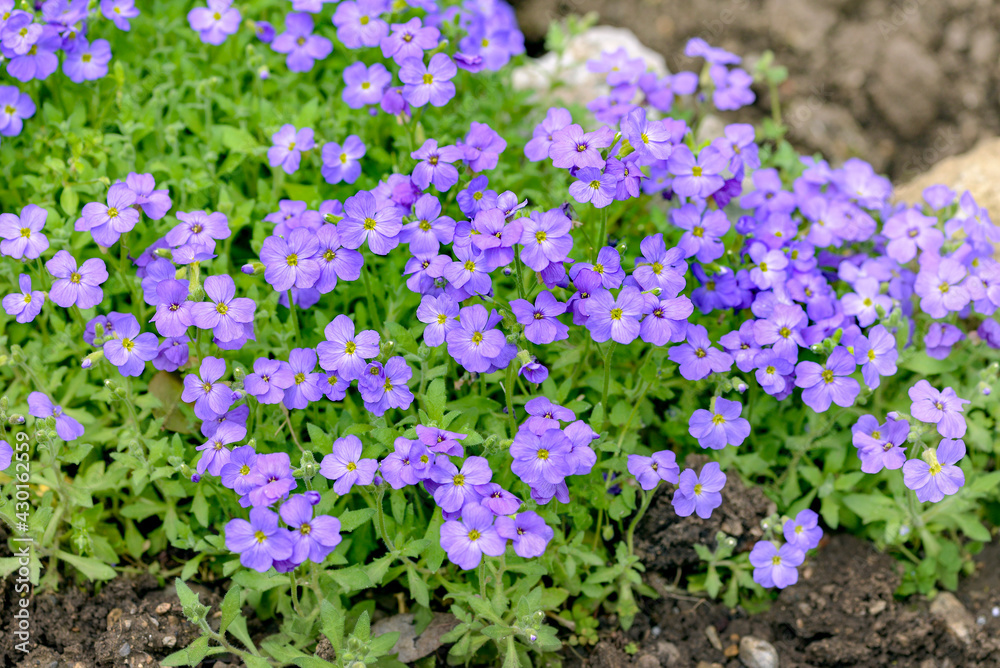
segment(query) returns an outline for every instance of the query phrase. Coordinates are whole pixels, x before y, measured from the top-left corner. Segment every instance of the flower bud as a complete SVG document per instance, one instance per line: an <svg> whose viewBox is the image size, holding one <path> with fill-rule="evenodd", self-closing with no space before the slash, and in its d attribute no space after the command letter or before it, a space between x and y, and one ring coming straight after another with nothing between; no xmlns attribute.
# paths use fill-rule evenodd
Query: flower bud
<svg viewBox="0 0 1000 668"><path fill-rule="evenodd" d="M4 411L8 410L9 406L9 402L8 398L5 394L4 396L0 397L0 411Z"/></svg>
<svg viewBox="0 0 1000 668"><path fill-rule="evenodd" d="M316 506L320 502L322 498L320 492L313 490L309 490L304 493L304 496L311 506Z"/></svg>
<svg viewBox="0 0 1000 668"><path fill-rule="evenodd" d="M20 425L25 423L25 416L18 414L12 414L8 419L9 424L16 425Z"/></svg>
<svg viewBox="0 0 1000 668"><path fill-rule="evenodd" d="M265 267L260 261L252 261L242 266L241 269L242 273L249 275L259 275L264 273Z"/></svg>
<svg viewBox="0 0 1000 668"><path fill-rule="evenodd" d="M344 218L343 216L339 216L332 213L328 213L323 216L326 223L335 224Z"/></svg>
<svg viewBox="0 0 1000 668"><path fill-rule="evenodd" d="M11 357L15 364L20 364L26 362L26 357L24 353L22 348L18 345L11 345Z"/></svg>
<svg viewBox="0 0 1000 668"><path fill-rule="evenodd" d="M504 276L510 276L512 273L512 269L508 266L503 269L503 272Z"/></svg>
<svg viewBox="0 0 1000 668"><path fill-rule="evenodd" d="M170 259L172 258L172 249L168 248L158 248L153 251L154 255L161 258Z"/></svg>

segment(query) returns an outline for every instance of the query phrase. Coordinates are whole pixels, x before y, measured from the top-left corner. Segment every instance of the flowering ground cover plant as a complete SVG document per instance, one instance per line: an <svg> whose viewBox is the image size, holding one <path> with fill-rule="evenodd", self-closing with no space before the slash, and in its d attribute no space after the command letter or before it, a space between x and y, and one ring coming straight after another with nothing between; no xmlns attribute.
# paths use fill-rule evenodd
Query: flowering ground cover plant
<svg viewBox="0 0 1000 668"><path fill-rule="evenodd" d="M780 70L743 67L740 57L694 39L685 48L703 69L659 76L622 51L593 54L589 68L606 75L607 87L585 108L565 108L511 89L509 64L525 51L511 8L502 2L262 1L160 2L139 10L130 0L47 1L34 8L5 7L0 27L8 81L0 89L3 322L0 467L7 471L1 515L12 531L32 535L31 582L44 588L147 571L176 581L185 613L205 634L163 665L193 665L227 651L251 666L392 665L396 634L370 635L377 606L399 605L425 625L434 611L451 611L459 623L447 636L449 661L526 666L553 662L575 619L610 613L628 629L650 589L633 539L654 494L670 494L677 516L710 518L734 475L762 487L779 509L750 553L733 554L728 536L700 548L707 570L687 575L688 590L754 608L795 580L826 530L860 533L908 563L901 594L952 586L998 520L997 442L1000 270L993 253L1000 231L969 194L930 187L919 204L894 203L890 183L858 159L839 167L791 153L778 125L729 124L718 138L700 136L703 118L752 103L754 77L773 82ZM218 625L184 581L230 578ZM266 637L250 638L245 612L274 623ZM183 555L184 566L167 573L154 558L167 549ZM30 513L15 504L26 481L36 492ZM685 465L694 451L711 455L702 467ZM0 561L4 574L19 568L13 556ZM322 637L334 654L315 655Z"/></svg>

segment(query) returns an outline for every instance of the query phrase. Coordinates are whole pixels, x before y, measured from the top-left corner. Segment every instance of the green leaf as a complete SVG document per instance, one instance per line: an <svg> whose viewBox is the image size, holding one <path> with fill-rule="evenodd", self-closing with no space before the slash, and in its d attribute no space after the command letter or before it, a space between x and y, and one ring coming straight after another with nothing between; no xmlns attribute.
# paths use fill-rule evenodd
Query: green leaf
<svg viewBox="0 0 1000 668"><path fill-rule="evenodd" d="M247 589L259 592L279 587L289 586L289 581L287 577L283 576L273 576L267 573L260 573L255 571L245 570L241 570L234 575L232 579L236 583Z"/></svg>
<svg viewBox="0 0 1000 668"><path fill-rule="evenodd" d="M874 495L853 494L844 496L842 500L843 504L860 517L866 524L876 521L886 521L898 518L901 513L894 500L881 495Z"/></svg>
<svg viewBox="0 0 1000 668"><path fill-rule="evenodd" d="M209 648L208 644L209 638L206 636L200 636L187 647L166 657L160 661L160 665L165 666L198 666L208 653Z"/></svg>
<svg viewBox="0 0 1000 668"><path fill-rule="evenodd" d="M439 422L443 420L446 404L446 397L445 384L443 380L439 378L432 381L428 387L424 402L425 409L432 420Z"/></svg>
<svg viewBox="0 0 1000 668"><path fill-rule="evenodd" d="M974 517L963 513L957 513L952 516L963 533L972 540L983 542L990 542L992 538L990 531Z"/></svg>
<svg viewBox="0 0 1000 668"><path fill-rule="evenodd" d="M221 605L221 618L218 633L223 634L235 618L240 614L241 608L241 587L234 583L225 596Z"/></svg>
<svg viewBox="0 0 1000 668"><path fill-rule="evenodd" d="M75 215L78 209L79 203L79 197L76 191L69 187L65 187L60 196L60 206L66 214L66 215L71 217Z"/></svg>
<svg viewBox="0 0 1000 668"><path fill-rule="evenodd" d="M349 532L353 531L373 518L376 512L374 508L363 508L365 509L354 510L345 512L340 518L342 532Z"/></svg>
<svg viewBox="0 0 1000 668"><path fill-rule="evenodd" d="M391 652L399 638L400 634L397 630L391 632L383 633L372 640L369 646L369 656L381 657Z"/></svg>
<svg viewBox="0 0 1000 668"><path fill-rule="evenodd" d="M59 558L70 564L88 578L92 580L109 580L114 579L117 575L116 571L109 565L94 558L76 555L59 550L55 553Z"/></svg>
<svg viewBox="0 0 1000 668"><path fill-rule="evenodd" d="M366 610L361 613L361 615L356 623L352 636L367 644L370 639L370 619L368 611Z"/></svg>
<svg viewBox="0 0 1000 668"><path fill-rule="evenodd" d="M427 584L421 576L412 566L407 569L407 581L410 594L419 604L425 607L429 607L429 590Z"/></svg>

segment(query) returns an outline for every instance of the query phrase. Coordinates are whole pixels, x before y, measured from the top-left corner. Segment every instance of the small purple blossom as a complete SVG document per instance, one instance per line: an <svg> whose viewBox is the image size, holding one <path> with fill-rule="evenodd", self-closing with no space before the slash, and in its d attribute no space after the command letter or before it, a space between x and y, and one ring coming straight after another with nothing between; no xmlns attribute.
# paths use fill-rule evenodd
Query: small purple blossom
<svg viewBox="0 0 1000 668"><path fill-rule="evenodd" d="M361 458L363 447L359 438L353 434L338 439L334 442L332 453L324 456L320 466L320 474L326 478L334 481L334 491L339 495L344 496L355 485L364 486L372 484L378 465L377 459Z"/></svg>
<svg viewBox="0 0 1000 668"><path fill-rule="evenodd" d="M795 584L798 580L798 574L797 567L801 565L805 558L805 554L798 546L791 543L786 543L779 549L771 541L758 541L749 555L750 563L754 566L753 581L765 588L775 587L781 589Z"/></svg>
<svg viewBox="0 0 1000 668"><path fill-rule="evenodd" d="M966 454L966 446L962 440L944 438L936 448L929 448L923 452L920 459L909 459L903 466L904 484L916 493L919 502L939 502L946 496L955 494L965 484L965 475L961 468L956 465Z"/></svg>
<svg viewBox="0 0 1000 668"><path fill-rule="evenodd" d="M0 214L0 235L4 240L0 242L0 253L15 259L38 259L42 253L49 248L49 242L47 236L41 232L44 226L48 214L46 210L34 204L27 204L21 211L20 216L8 213Z"/></svg>
<svg viewBox="0 0 1000 668"><path fill-rule="evenodd" d="M674 453L669 450L663 450L648 456L633 454L629 455L627 461L627 469L636 479L642 489L648 491L654 489L661 480L676 484L679 479L680 470Z"/></svg>
<svg viewBox="0 0 1000 668"><path fill-rule="evenodd" d="M964 415L964 405L971 401L958 397L954 389L947 387L942 391L937 390L925 379L921 379L907 391L912 402L910 412L915 419L925 423L936 424L938 433L947 439L960 439L964 437L967 427Z"/></svg>
<svg viewBox="0 0 1000 668"><path fill-rule="evenodd" d="M745 419L740 417L742 406L738 401L732 401L716 397L714 411L699 409L694 412L689 421L689 433L698 440L702 448L721 449L728 445L739 446L749 435L751 430L749 422Z"/></svg>
<svg viewBox="0 0 1000 668"><path fill-rule="evenodd" d="M721 505L722 501L721 491L725 485L727 479L717 462L708 462L702 469L700 476L691 469L686 469L680 473L678 484L672 500L673 507L678 516L686 517L695 512L701 519L708 519L711 515L713 510Z"/></svg>

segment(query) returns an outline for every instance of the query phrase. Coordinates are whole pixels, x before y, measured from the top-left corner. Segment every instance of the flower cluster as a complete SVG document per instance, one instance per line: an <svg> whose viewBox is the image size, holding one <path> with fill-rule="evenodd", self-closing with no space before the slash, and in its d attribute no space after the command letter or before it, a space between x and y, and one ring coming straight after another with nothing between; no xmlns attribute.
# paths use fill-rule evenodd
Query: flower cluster
<svg viewBox="0 0 1000 668"><path fill-rule="evenodd" d="M824 531L818 525L818 516L814 511L806 509L799 512L794 519L787 519L782 528L785 541L780 547L774 541L764 540L755 544L749 556L750 563L754 568L753 581L765 588L775 587L781 589L795 584L798 580L798 568L804 561L807 552L817 547L822 539Z"/></svg>

